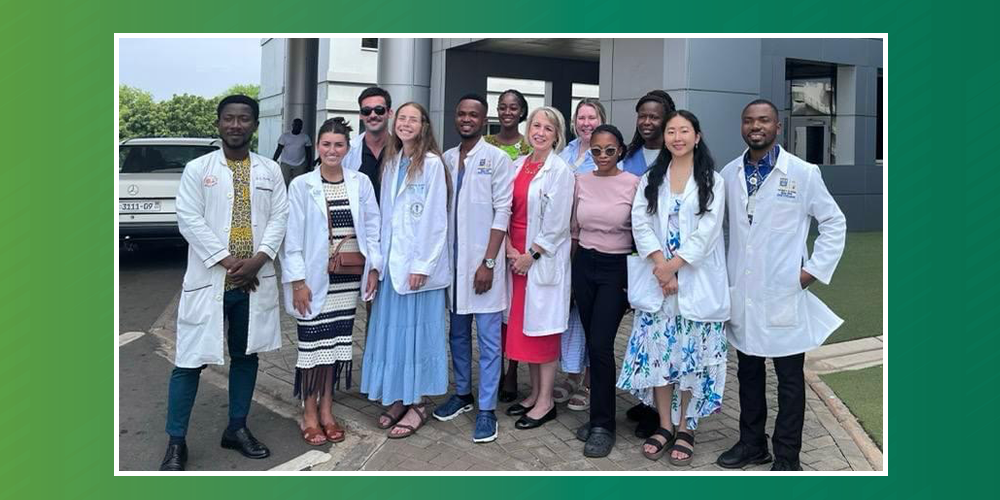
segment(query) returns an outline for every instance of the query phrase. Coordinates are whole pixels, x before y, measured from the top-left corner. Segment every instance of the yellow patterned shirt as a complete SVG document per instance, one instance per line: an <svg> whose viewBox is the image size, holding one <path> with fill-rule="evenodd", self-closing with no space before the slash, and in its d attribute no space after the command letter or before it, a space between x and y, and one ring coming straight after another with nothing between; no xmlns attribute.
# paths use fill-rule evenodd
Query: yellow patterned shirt
<svg viewBox="0 0 1000 500"><path fill-rule="evenodd" d="M237 161L226 159L227 164L232 172L234 201L233 203L229 245L229 252L235 259L246 259L253 256L253 238L251 222L250 175L251 162L249 158ZM227 275L225 287L226 291L237 288L230 281Z"/></svg>

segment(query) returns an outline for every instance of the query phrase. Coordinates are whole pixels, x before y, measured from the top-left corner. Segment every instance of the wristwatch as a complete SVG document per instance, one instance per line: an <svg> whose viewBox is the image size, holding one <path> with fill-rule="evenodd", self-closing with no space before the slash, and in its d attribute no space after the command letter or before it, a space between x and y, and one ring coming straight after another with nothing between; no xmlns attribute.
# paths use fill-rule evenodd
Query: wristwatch
<svg viewBox="0 0 1000 500"><path fill-rule="evenodd" d="M485 265L487 269L493 270L495 267L495 259L487 258L483 260L483 264Z"/></svg>
<svg viewBox="0 0 1000 500"><path fill-rule="evenodd" d="M542 255L541 253L529 248L529 252L534 260L539 260Z"/></svg>

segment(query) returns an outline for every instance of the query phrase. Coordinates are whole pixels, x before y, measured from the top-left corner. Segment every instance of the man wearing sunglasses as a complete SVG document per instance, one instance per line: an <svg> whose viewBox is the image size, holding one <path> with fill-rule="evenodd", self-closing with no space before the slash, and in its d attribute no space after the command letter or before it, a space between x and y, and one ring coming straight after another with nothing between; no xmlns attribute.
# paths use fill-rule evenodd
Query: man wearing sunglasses
<svg viewBox="0 0 1000 500"><path fill-rule="evenodd" d="M369 177L373 186L380 186L379 167L381 163L383 151L389 137L389 123L393 115L393 111L391 107L391 96L387 91L379 87L368 87L359 96L358 101L360 109L360 120L364 127L364 131L351 141L350 149L343 163L344 167L362 172ZM379 203L380 189L375 190L376 201Z"/></svg>

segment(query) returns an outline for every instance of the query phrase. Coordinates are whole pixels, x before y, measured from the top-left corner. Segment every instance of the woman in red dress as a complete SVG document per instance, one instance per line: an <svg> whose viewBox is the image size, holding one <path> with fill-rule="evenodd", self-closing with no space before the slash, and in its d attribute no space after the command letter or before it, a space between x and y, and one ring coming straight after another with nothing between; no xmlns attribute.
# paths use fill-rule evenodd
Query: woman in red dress
<svg viewBox="0 0 1000 500"><path fill-rule="evenodd" d="M506 409L508 415L521 417L514 426L520 429L528 429L540 426L557 416L552 394L556 367L560 354L560 334L567 328L570 288L570 237L569 226L574 186L573 170L557 154L565 143L565 123L560 113L552 107L542 107L533 111L528 119L528 138L534 152L514 163L516 171L507 252L511 274L511 296L505 350L510 359L529 364L532 391L528 397Z"/></svg>

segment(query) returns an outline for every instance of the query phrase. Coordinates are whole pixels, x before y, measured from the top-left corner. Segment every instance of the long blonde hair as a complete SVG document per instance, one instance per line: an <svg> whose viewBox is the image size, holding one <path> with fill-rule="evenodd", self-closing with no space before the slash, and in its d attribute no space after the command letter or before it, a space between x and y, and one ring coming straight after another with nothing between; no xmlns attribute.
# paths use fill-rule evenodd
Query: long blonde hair
<svg viewBox="0 0 1000 500"><path fill-rule="evenodd" d="M438 157L444 170L448 194L448 205L450 210L450 204L452 188L452 181L449 170L444 162L442 153L435 139L427 110L420 104L412 101L402 104L396 111L397 115L404 107L412 107L420 113L421 129L411 156L407 174L407 180L411 180L422 173L426 154L430 153ZM403 151L402 140L394 133L389 136L383 158L392 161L398 153ZM386 161L382 161L380 176L384 174Z"/></svg>

